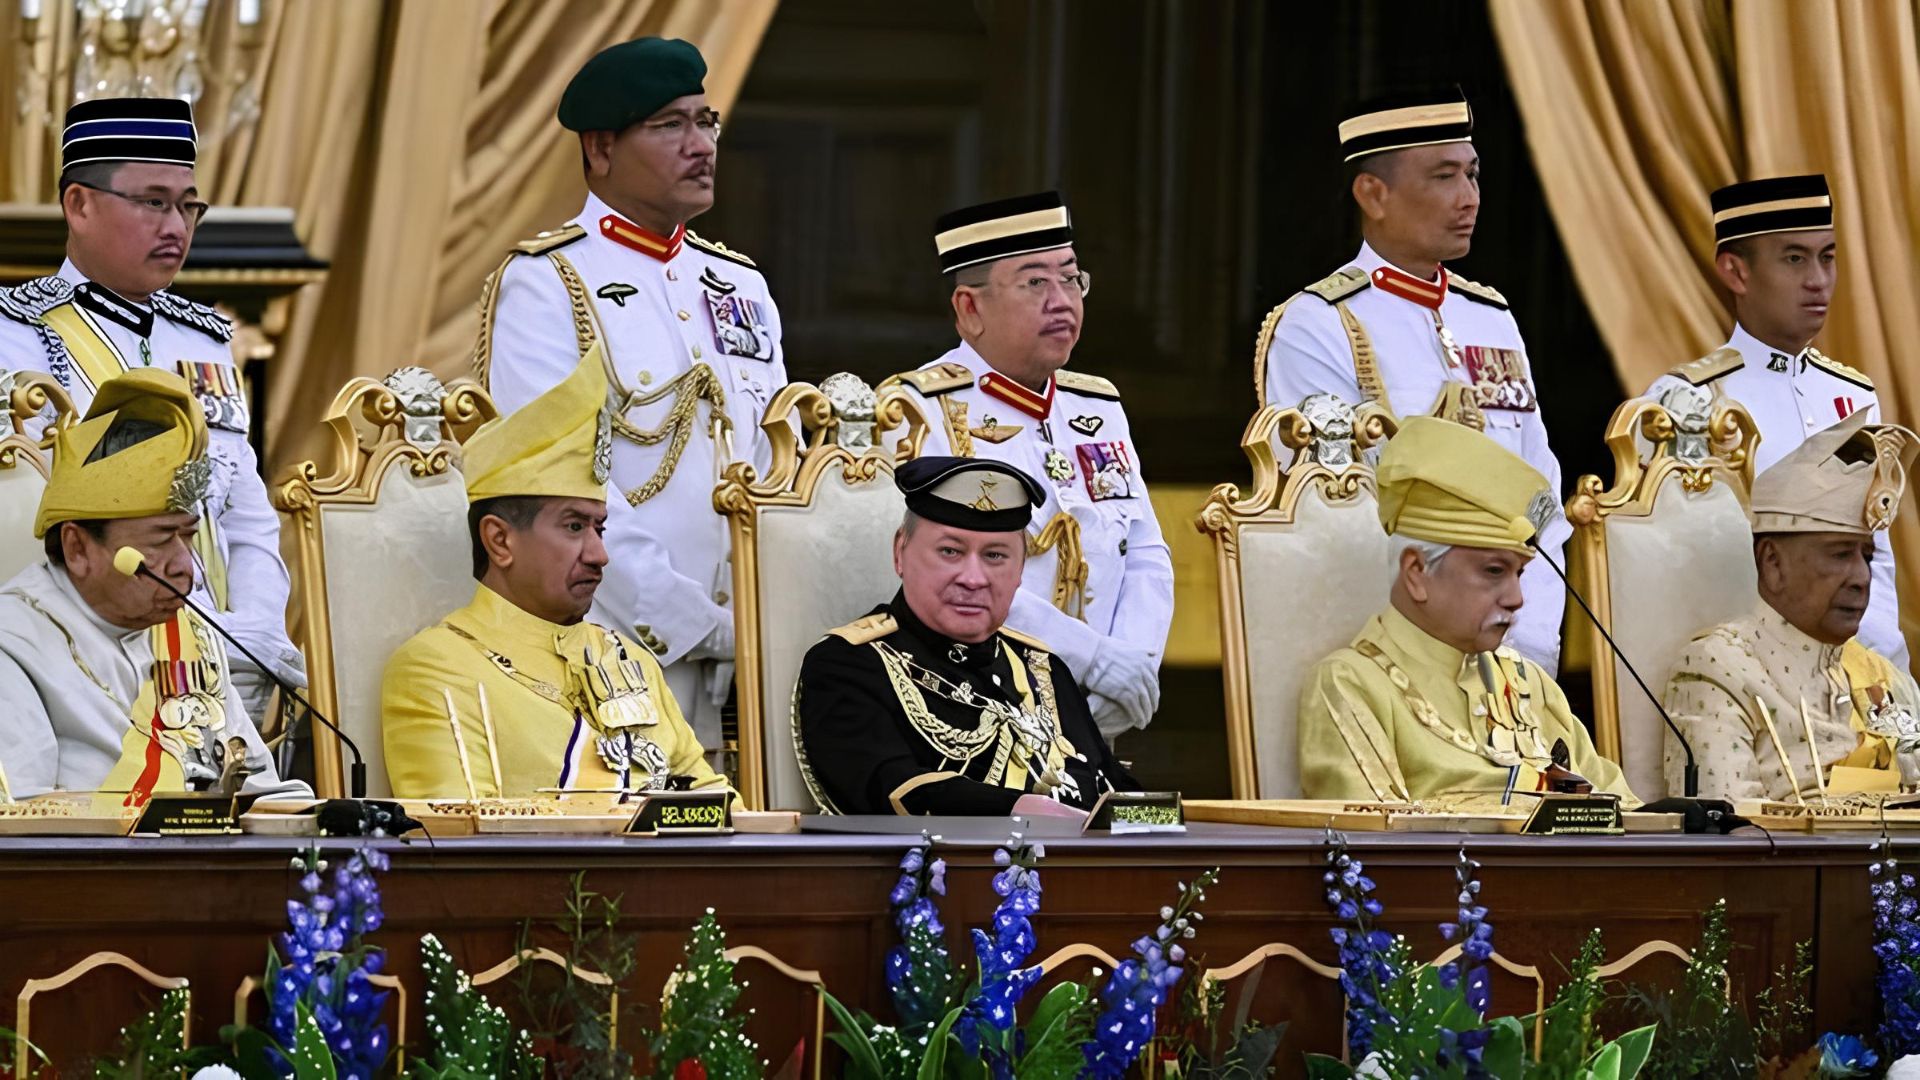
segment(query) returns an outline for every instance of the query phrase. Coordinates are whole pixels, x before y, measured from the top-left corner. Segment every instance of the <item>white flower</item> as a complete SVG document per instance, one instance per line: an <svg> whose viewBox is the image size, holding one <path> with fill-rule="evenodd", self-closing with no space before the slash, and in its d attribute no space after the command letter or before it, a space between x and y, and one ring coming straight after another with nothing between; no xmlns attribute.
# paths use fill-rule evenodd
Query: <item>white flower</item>
<svg viewBox="0 0 1920 1080"><path fill-rule="evenodd" d="M241 1074L224 1065L205 1066L193 1074L192 1080L242 1080Z"/></svg>
<svg viewBox="0 0 1920 1080"><path fill-rule="evenodd" d="M1391 1080L1391 1074L1387 1071L1380 1054L1375 1051L1364 1059L1353 1069L1353 1076L1359 1080Z"/></svg>
<svg viewBox="0 0 1920 1080"><path fill-rule="evenodd" d="M1920 1080L1920 1055L1909 1055L1893 1062L1886 1074L1887 1080Z"/></svg>

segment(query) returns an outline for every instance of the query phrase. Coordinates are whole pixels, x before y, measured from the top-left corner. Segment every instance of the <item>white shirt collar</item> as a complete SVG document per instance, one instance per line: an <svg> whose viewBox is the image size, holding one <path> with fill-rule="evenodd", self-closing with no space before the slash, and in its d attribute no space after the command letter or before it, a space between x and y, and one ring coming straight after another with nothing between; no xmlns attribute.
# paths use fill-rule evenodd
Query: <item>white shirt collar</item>
<svg viewBox="0 0 1920 1080"><path fill-rule="evenodd" d="M1384 266L1403 274L1407 272L1379 255L1369 244L1363 241L1358 254L1349 264L1365 271L1371 276L1373 271ZM1423 279L1436 284L1439 280L1440 274L1436 273L1433 277Z"/></svg>
<svg viewBox="0 0 1920 1080"><path fill-rule="evenodd" d="M43 563L43 567L49 580L61 599L88 621L97 632L111 639L125 643L136 638L144 638L147 629L129 630L112 623L98 614L79 592L66 568Z"/></svg>
<svg viewBox="0 0 1920 1080"><path fill-rule="evenodd" d="M1741 325L1736 323L1727 346L1738 351L1749 366L1766 369L1768 361L1776 355L1785 357L1789 360L1801 359L1805 354L1805 348L1796 353L1786 353L1763 342L1756 338Z"/></svg>

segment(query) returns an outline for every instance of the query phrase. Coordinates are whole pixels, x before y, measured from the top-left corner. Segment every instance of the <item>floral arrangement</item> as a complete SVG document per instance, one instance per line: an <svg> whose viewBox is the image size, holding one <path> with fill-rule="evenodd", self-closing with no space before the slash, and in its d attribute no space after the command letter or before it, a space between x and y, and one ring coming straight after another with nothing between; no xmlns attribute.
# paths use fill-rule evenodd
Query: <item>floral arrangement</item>
<svg viewBox="0 0 1920 1080"><path fill-rule="evenodd" d="M897 1022L886 1024L865 1013L854 1014L829 994L826 998L839 1026L829 1037L849 1056L847 1075L858 1080L905 1080L917 1077L990 1077L996 1080L1068 1080L1075 1077L1119 1077L1146 1054L1153 1041L1157 1015L1183 977L1184 941L1193 937L1201 917L1195 909L1218 870L1202 874L1192 885L1180 884L1178 899L1160 910L1160 922L1110 974L1093 973L1100 987L1064 982L1045 994L1021 1024L1019 1007L1045 973L1039 965L1026 966L1038 943L1031 920L1041 909L1042 887L1037 865L1045 854L1042 844L1025 844L1017 834L996 853L992 888L1000 898L989 929L972 929L974 974L963 990L944 941L944 930L934 898L945 894L945 863L931 855L932 837L903 857L900 878L889 898L900 941L887 957L887 982Z"/></svg>
<svg viewBox="0 0 1920 1080"><path fill-rule="evenodd" d="M1875 954L1879 964L1876 980L1882 1011L1878 1034L1881 1049L1890 1060L1920 1054L1920 904L1913 875L1900 868L1890 836L1883 834L1878 844L1875 861L1870 865Z"/></svg>
<svg viewBox="0 0 1920 1080"><path fill-rule="evenodd" d="M516 1032L503 1010L492 1004L472 986L470 977L454 963L452 956L435 936L428 934L421 939L423 972L425 977L424 1009L428 1040L428 1049L411 1063L409 1073L418 1080L537 1080L542 1074L542 1062L534 1055L531 1036L523 1029Z"/></svg>
<svg viewBox="0 0 1920 1080"><path fill-rule="evenodd" d="M757 1045L743 1032L747 1016L733 1011L741 989L733 980L734 964L724 956L725 935L710 907L693 929L683 962L673 970L662 997L660 1027L650 1034L649 1044L656 1080L749 1080L762 1074Z"/></svg>

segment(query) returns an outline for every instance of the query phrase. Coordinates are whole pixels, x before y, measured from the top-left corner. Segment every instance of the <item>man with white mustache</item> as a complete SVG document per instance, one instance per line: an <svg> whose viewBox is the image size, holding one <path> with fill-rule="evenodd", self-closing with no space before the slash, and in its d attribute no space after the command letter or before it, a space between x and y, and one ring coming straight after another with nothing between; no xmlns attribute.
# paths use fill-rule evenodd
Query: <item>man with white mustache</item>
<svg viewBox="0 0 1920 1080"><path fill-rule="evenodd" d="M706 63L687 41L647 37L612 46L590 59L570 82L559 103L558 120L577 136L588 197L572 222L519 244L484 286L475 368L503 413L519 408L568 377L591 344L600 344L613 400L612 480L619 496L637 512L612 516L607 530L610 570L596 597L596 617L656 655L681 709L704 746L721 746L720 709L730 690L734 647L728 527L711 503L715 480L731 461L750 462L761 476L771 463L770 444L759 424L772 395L787 383L779 317L766 281L749 258L688 231L688 222L713 207L720 118L703 92Z"/></svg>
<svg viewBox="0 0 1920 1080"><path fill-rule="evenodd" d="M1408 418L1382 452L1377 469L1379 518L1390 537L1394 578L1390 607L1370 620L1353 642L1317 664L1302 691L1298 720L1302 789L1308 798L1395 801L1435 799L1470 807L1510 802L1514 793L1549 790L1556 781L1585 779L1594 790L1634 799L1617 764L1600 756L1557 684L1542 668L1502 643L1526 600L1520 583L1537 539L1557 513L1557 501L1544 475L1479 431L1431 416Z"/></svg>

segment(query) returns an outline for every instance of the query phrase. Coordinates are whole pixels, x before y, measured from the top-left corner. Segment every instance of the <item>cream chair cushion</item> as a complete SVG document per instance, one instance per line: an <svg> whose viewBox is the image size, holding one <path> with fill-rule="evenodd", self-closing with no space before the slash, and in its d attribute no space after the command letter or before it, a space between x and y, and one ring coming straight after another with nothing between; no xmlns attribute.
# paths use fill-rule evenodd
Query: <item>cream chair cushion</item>
<svg viewBox="0 0 1920 1080"><path fill-rule="evenodd" d="M817 809L799 772L790 710L803 655L828 631L858 619L893 596L900 585L892 567L892 540L904 514L904 501L888 472L880 471L871 479L848 485L839 466L825 469L807 507L761 506L757 514L757 571L761 632L759 673L765 705L765 762L769 809L812 811Z"/></svg>
<svg viewBox="0 0 1920 1080"><path fill-rule="evenodd" d="M1253 752L1260 799L1301 797L1296 720L1300 693L1313 664L1352 641L1370 617L1386 606L1391 585L1387 538L1379 526L1375 500L1369 490L1346 502L1328 504L1316 488L1302 492L1292 524L1246 523L1239 530L1241 591L1253 733Z"/></svg>
<svg viewBox="0 0 1920 1080"><path fill-rule="evenodd" d="M466 525L467 502L462 475L454 468L428 477L415 477L404 457L388 464L375 504L325 503L319 508L326 567L326 595L335 668L336 721L356 743L367 760L369 797L388 797L392 793L385 769L381 723L381 682L388 659L407 639L472 601L475 587L469 557L471 547ZM343 751L342 775L352 758Z"/></svg>
<svg viewBox="0 0 1920 1080"><path fill-rule="evenodd" d="M1758 601L1751 532L1742 504L1733 489L1718 481L1702 493L1687 493L1677 472L1664 479L1649 516L1610 515L1605 518L1611 634L1655 694L1663 694L1673 661L1686 642L1703 629L1750 612ZM1643 801L1667 795L1662 765L1666 727L1654 705L1649 702L1617 657L1615 665L1623 771L1631 788ZM1585 618L1576 608L1569 617Z"/></svg>
<svg viewBox="0 0 1920 1080"><path fill-rule="evenodd" d="M33 536L33 527L46 481L31 459L39 452L16 444L16 455L11 467L0 467L0 581L9 580L22 571L42 560L44 553L43 541Z"/></svg>

